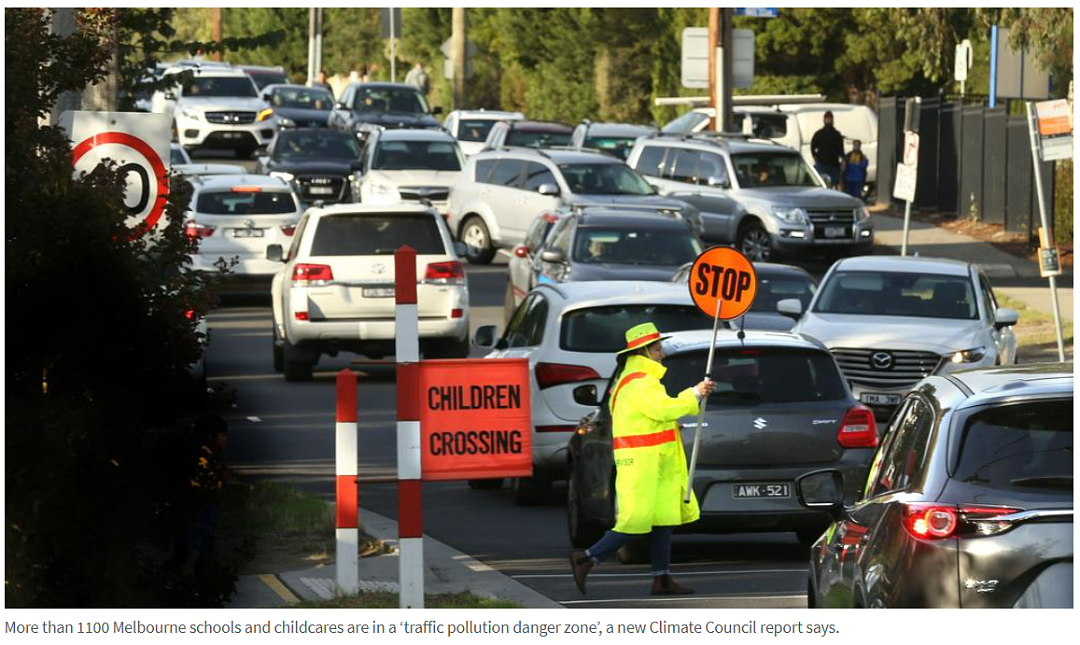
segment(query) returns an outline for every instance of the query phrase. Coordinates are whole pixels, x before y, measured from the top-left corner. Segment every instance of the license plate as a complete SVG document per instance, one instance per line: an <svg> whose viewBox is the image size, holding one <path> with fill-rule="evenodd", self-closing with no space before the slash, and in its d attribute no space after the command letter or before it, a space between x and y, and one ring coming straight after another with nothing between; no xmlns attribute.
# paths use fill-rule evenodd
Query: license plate
<svg viewBox="0 0 1080 645"><path fill-rule="evenodd" d="M233 229L233 237L240 238L260 238L264 236L264 229Z"/></svg>
<svg viewBox="0 0 1080 645"><path fill-rule="evenodd" d="M236 132L223 132L221 136L225 139L239 139L244 137L244 133Z"/></svg>
<svg viewBox="0 0 1080 645"><path fill-rule="evenodd" d="M327 187L313 186L308 188L308 192L313 195L332 195L334 191L332 187Z"/></svg>
<svg viewBox="0 0 1080 645"><path fill-rule="evenodd" d="M845 228L842 226L828 226L824 228L824 236L827 238L836 238L845 236Z"/></svg>
<svg viewBox="0 0 1080 645"><path fill-rule="evenodd" d="M733 498L738 499L769 498L786 498L790 497L790 484L772 484L762 483L760 484L737 484L733 485Z"/></svg>
<svg viewBox="0 0 1080 645"><path fill-rule="evenodd" d="M901 399L901 395L895 394L863 393L860 396L861 402L872 405L894 406L899 404Z"/></svg>
<svg viewBox="0 0 1080 645"><path fill-rule="evenodd" d="M395 291L393 287L371 287L369 288L362 288L362 294L364 298L389 298L394 297Z"/></svg>

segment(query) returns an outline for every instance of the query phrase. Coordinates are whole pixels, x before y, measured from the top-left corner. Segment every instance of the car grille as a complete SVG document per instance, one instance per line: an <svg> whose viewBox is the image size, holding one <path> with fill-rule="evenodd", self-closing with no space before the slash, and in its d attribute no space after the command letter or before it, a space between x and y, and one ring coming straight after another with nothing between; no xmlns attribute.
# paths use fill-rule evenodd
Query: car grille
<svg viewBox="0 0 1080 645"><path fill-rule="evenodd" d="M844 348L832 348L832 352L845 376L852 383L867 387L894 389L911 387L923 378L932 374L937 370L943 359L940 355L930 352Z"/></svg>
<svg viewBox="0 0 1080 645"><path fill-rule="evenodd" d="M447 201L450 188L444 187L400 187L399 191L402 201L419 201L423 199L434 202Z"/></svg>
<svg viewBox="0 0 1080 645"><path fill-rule="evenodd" d="M299 176L296 181L299 189L301 199L308 201L322 200L327 202L344 200L349 186L343 177L327 176ZM331 193L325 192L328 187Z"/></svg>
<svg viewBox="0 0 1080 645"><path fill-rule="evenodd" d="M208 122L218 124L245 124L254 123L256 116L256 112L220 111L218 112L207 112L205 116Z"/></svg>
<svg viewBox="0 0 1080 645"><path fill-rule="evenodd" d="M815 239L850 239L853 235L853 228L856 217L855 210L808 210L807 213L813 226ZM842 236L829 238L825 233L826 227L837 227L842 225L844 232Z"/></svg>

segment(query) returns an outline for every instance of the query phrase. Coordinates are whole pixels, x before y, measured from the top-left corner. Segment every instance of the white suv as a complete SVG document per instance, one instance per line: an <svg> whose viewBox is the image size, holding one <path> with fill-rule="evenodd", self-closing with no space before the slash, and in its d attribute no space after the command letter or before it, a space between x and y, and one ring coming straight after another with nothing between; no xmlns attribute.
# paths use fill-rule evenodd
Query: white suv
<svg viewBox="0 0 1080 645"><path fill-rule="evenodd" d="M462 358L468 354L468 290L463 268L444 220L434 211L421 205L374 206L350 204L311 208L303 216L287 254L280 245L268 248L267 259L281 263L271 285L273 320L273 355L275 371L284 371L286 381L309 380L320 354L336 355L339 350L360 353L376 359L393 353L395 334L394 251L406 243L417 251L417 296L421 350L427 357Z"/></svg>
<svg viewBox="0 0 1080 645"><path fill-rule="evenodd" d="M615 352L625 348L625 330L643 322L654 322L663 333L696 329L711 329L712 320L697 310L685 285L657 282L623 281L539 284L517 309L501 338L496 339L497 327L492 325L478 327L473 342L478 348L492 350L485 358L528 358L530 366L532 435L534 477L514 480L515 501L522 505L544 501L553 480L567 478L568 441L579 420L594 409L616 366ZM469 483L477 488L489 485L478 481Z"/></svg>
<svg viewBox="0 0 1080 645"><path fill-rule="evenodd" d="M443 124L443 128L458 141L462 151L466 155L471 155L479 152L483 149L488 135L494 124L500 121L521 121L525 119L524 115L520 112L490 111L482 110L455 110L449 114Z"/></svg>
<svg viewBox="0 0 1080 645"><path fill-rule="evenodd" d="M441 213L446 213L449 191L459 177L464 159L456 141L446 132L435 130L399 129L372 132L368 137L361 155L362 169L359 190L360 201L369 204L386 204L416 202L426 202Z"/></svg>
<svg viewBox="0 0 1080 645"><path fill-rule="evenodd" d="M151 106L152 112L168 114L173 118L175 139L189 151L201 148L222 148L236 151L238 158L250 158L259 147L268 144L274 136L277 126L277 119L267 103L261 99L253 80L241 70L228 67L174 67L165 72L166 77L188 72L194 76L183 84L178 83L170 89L156 92L152 98Z"/></svg>
<svg viewBox="0 0 1080 645"><path fill-rule="evenodd" d="M978 265L952 260L911 257L863 257L840 260L830 268L805 313L798 298L778 301L779 312L801 319L791 332L813 336L829 347L859 400L872 408L880 418L886 418L910 389L924 377L967 369L1015 363L1016 357L1016 337L1011 327L1019 320L1016 310L998 307L990 282Z"/></svg>

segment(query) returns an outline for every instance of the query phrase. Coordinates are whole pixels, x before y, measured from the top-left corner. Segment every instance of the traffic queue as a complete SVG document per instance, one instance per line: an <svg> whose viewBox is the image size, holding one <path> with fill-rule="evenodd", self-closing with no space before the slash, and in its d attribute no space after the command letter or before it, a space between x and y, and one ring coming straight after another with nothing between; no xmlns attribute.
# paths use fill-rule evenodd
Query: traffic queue
<svg viewBox="0 0 1080 645"><path fill-rule="evenodd" d="M424 358L463 358L475 350L492 359L525 359L529 367L531 476L509 478L515 503L529 506L547 501L554 483L566 479L571 571L582 595L591 569L614 555L627 562L651 561L655 596L694 593L670 576L672 534L792 531L810 550L810 606L1072 606L1072 366L1015 366L1017 311L1000 305L982 267L949 258L873 256L875 229L861 191L843 192L797 150L755 128L763 115L788 115L791 106L771 105L745 112L743 133L697 132L695 111L662 129L642 125L529 121L521 112L453 111L440 126L422 91L406 84L352 83L336 98L324 90L280 83L261 88L237 69L202 64L188 84L153 99L153 109L174 114L178 159L207 146L231 147L243 158L264 146L257 175L216 173L210 164L176 166L196 190L187 230L201 242L195 266L207 269L238 256L231 278L262 281L273 297L273 365L289 381L309 380L320 356L352 351L376 360L394 352L394 250L407 244L417 251L418 340ZM485 265L507 256L503 325L481 325L470 335L470 299L464 264ZM427 391L431 409L519 406L523 393L474 386ZM477 434L442 432L435 443L447 454L505 452L522 439ZM821 279L778 260L835 259ZM828 123L851 106L822 103L797 108ZM746 265L700 261L717 246L739 256ZM473 479L476 490L501 487L504 479ZM227 107L239 97L260 106Z"/></svg>

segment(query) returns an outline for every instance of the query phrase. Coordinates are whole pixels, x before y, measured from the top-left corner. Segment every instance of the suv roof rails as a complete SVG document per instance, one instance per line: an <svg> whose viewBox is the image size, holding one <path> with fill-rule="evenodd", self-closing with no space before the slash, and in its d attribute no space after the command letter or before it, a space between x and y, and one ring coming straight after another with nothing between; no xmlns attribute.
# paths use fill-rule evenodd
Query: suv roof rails
<svg viewBox="0 0 1080 645"><path fill-rule="evenodd" d="M666 205L638 204L607 204L578 202L569 204L572 214L583 219L590 209L600 209L610 211L639 212L646 211L680 220L687 221L679 207Z"/></svg>

